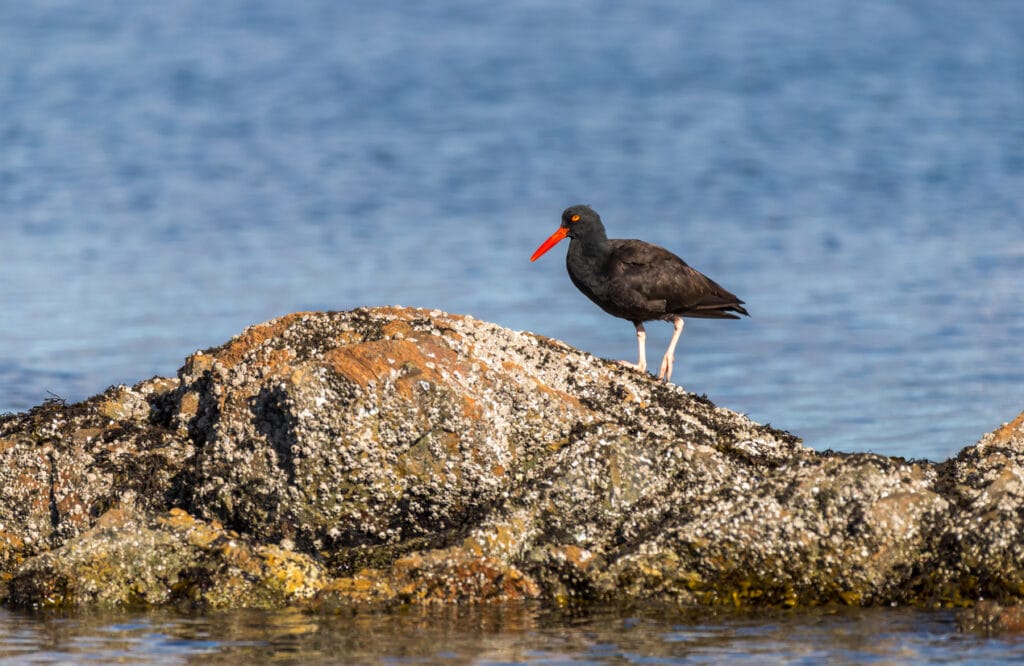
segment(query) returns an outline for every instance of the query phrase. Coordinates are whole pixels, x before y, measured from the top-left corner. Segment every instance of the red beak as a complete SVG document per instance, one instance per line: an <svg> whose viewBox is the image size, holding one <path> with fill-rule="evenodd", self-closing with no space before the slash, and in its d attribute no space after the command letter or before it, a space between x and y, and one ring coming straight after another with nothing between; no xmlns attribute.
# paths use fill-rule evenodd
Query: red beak
<svg viewBox="0 0 1024 666"><path fill-rule="evenodd" d="M568 232L568 227L561 227L539 246L529 260L533 262L545 253L560 241L565 238Z"/></svg>

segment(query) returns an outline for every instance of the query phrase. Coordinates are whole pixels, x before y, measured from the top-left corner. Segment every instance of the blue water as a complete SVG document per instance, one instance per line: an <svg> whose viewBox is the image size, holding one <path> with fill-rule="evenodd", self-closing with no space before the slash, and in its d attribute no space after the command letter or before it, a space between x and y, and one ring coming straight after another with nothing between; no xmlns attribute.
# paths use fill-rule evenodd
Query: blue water
<svg viewBox="0 0 1024 666"><path fill-rule="evenodd" d="M701 613L649 608L591 610L576 614L528 607L485 606L472 608L401 609L394 612L333 616L312 615L293 611L241 611L188 616L165 612L128 614L84 613L60 618L0 612L0 664L252 664L475 664L491 666L510 664L803 664L1016 664L1024 651L1019 637L983 637L957 633L953 613L894 610L825 610L736 616L710 610Z"/></svg>
<svg viewBox="0 0 1024 666"><path fill-rule="evenodd" d="M943 459L1024 408L1024 5L1019 0L781 1L372 2L23 2L0 1L0 411L26 409L53 394L75 401L113 384L173 373L189 352L221 343L248 325L297 310L396 304L439 308L546 334L608 358L635 358L633 328L603 314L570 285L559 248L533 265L526 260L571 203L588 202L601 212L613 236L641 237L670 248L748 301L751 320L689 322L680 347L675 378L689 389L802 436L810 446ZM847 622L823 615L783 622L639 623L614 616L608 629L566 620L510 632L428 619L413 626L372 617L353 638L366 660L412 657L463 663L753 662L1011 660L1022 653L1018 643L958 637L948 615L877 613ZM49 620L0 612L3 663L131 660L154 663L246 659L290 650L297 664L346 654L344 625L239 613L211 617L98 619L83 615ZM670 334L666 325L649 326L650 357L657 359ZM419 648L402 643L412 631L427 632Z"/></svg>
<svg viewBox="0 0 1024 666"><path fill-rule="evenodd" d="M248 325L293 311L390 304L441 308L556 337L604 357L635 359L633 327L602 313L572 287L564 271L562 246L533 265L527 257L555 229L564 206L585 201L601 212L613 236L640 237L668 247L745 299L753 317L741 322L691 321L678 353L676 381L733 409L793 431L813 446L942 459L1024 409L1024 8L1019 0L983 2L836 0L805 2L469 2L43 2L0 1L0 283L0 411L26 409L53 394L75 401L118 383L174 373L187 353L222 342ZM669 336L668 325L649 326L650 357L658 359Z"/></svg>

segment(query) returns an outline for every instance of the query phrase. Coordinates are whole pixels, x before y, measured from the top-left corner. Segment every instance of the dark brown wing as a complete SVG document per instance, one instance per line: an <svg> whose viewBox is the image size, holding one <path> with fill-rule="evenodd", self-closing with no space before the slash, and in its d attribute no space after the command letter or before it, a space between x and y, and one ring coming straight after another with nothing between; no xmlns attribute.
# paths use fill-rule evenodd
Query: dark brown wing
<svg viewBox="0 0 1024 666"><path fill-rule="evenodd" d="M706 276L691 267L679 257L664 248L638 240L610 240L612 251L607 270L608 275L611 279L610 291L626 302L647 303L650 319L672 315L709 318L738 318L737 314L748 314L739 298Z"/></svg>

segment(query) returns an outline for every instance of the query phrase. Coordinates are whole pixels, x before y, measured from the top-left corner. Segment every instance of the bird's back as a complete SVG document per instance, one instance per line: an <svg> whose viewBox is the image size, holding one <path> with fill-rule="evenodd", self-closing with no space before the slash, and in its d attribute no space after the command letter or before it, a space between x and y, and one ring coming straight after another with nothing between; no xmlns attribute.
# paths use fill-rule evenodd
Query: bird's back
<svg viewBox="0 0 1024 666"><path fill-rule="evenodd" d="M747 314L742 301L737 296L689 265L682 259L665 248L635 239L609 239L611 250L605 271L606 275L623 289L632 291L640 298L648 302L664 302L662 313L650 312L648 319L670 318L674 315L704 318L738 318L736 313Z"/></svg>

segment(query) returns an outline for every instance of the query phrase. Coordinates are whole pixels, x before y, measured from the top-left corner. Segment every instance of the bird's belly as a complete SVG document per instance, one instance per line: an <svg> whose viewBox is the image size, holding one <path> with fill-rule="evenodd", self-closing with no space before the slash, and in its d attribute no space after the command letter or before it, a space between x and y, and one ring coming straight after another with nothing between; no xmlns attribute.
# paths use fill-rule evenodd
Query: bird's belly
<svg viewBox="0 0 1024 666"><path fill-rule="evenodd" d="M635 322L638 321L650 321L658 319L673 319L674 315L666 314L663 307L658 307L654 305L647 307L642 306L628 307L618 306L614 304L597 300L592 298L593 301L606 312L616 317Z"/></svg>
<svg viewBox="0 0 1024 666"><path fill-rule="evenodd" d="M594 303L607 313L613 316L631 321L649 321L664 318L671 318L671 316L666 317L664 301L651 301L637 300L633 303L627 304L623 303L621 298L615 298L610 292L607 281L599 285L593 285L570 273L571 278L575 286Z"/></svg>

